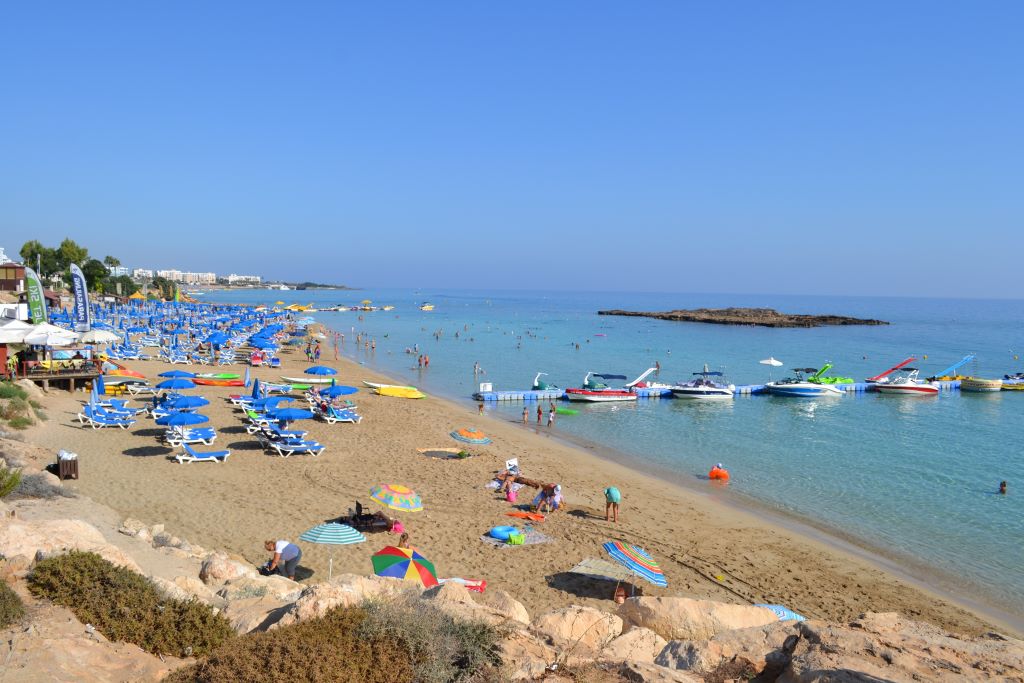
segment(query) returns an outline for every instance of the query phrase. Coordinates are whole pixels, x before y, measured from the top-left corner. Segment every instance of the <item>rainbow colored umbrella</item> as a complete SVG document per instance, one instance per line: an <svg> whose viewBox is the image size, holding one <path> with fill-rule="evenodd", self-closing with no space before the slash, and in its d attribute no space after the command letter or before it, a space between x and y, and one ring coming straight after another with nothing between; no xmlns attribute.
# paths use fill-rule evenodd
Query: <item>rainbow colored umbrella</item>
<svg viewBox="0 0 1024 683"><path fill-rule="evenodd" d="M375 553L371 558L375 574L379 576L397 578L404 580L420 582L426 588L438 585L434 565L413 549L389 546Z"/></svg>
<svg viewBox="0 0 1024 683"><path fill-rule="evenodd" d="M666 587L668 582L657 562L645 551L637 546L625 544L619 541L611 541L603 544L603 548L610 556L614 560L623 566L632 573L644 579L657 586Z"/></svg>
<svg viewBox="0 0 1024 683"><path fill-rule="evenodd" d="M370 495L373 500L389 508L402 511L414 512L423 511L421 497L413 490L403 485L391 484L374 486L370 491Z"/></svg>
<svg viewBox="0 0 1024 683"><path fill-rule="evenodd" d="M450 432L450 436L455 440L471 444L486 445L491 443L493 440L480 430L473 428L463 428Z"/></svg>

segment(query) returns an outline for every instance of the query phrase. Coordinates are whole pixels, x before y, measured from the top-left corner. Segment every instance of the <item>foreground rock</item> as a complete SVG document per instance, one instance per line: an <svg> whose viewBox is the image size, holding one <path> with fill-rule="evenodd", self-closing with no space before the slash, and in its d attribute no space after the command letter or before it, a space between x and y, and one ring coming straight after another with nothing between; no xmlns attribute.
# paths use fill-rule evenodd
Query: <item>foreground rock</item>
<svg viewBox="0 0 1024 683"><path fill-rule="evenodd" d="M331 609L338 606L348 607L356 606L369 599L392 597L406 591L410 584L390 579L373 576L364 577L352 574L342 574L330 580L304 588L301 594L276 624L282 626L322 616Z"/></svg>
<svg viewBox="0 0 1024 683"><path fill-rule="evenodd" d="M653 631L667 640L707 640L720 632L767 625L778 621L778 617L769 609L747 605L738 605L679 597L634 597L626 600L619 608L619 615L628 626L644 627Z"/></svg>
<svg viewBox="0 0 1024 683"><path fill-rule="evenodd" d="M816 621L778 623L764 627L723 632L705 641L671 641L656 659L658 665L713 679L728 670L736 676L764 675L764 679L795 683L829 680L840 681L896 681L1024 680L1024 642L993 634L977 638L956 638L931 625L903 619L894 613L869 613L845 626Z"/></svg>
<svg viewBox="0 0 1024 683"><path fill-rule="evenodd" d="M831 315L810 315L781 313L773 309L761 308L735 308L713 309L702 308L691 310L680 309L664 312L648 312L628 311L616 309L598 311L598 315L635 316L674 321L709 323L729 325L747 325L771 327L804 328L832 325L889 325L886 321Z"/></svg>
<svg viewBox="0 0 1024 683"><path fill-rule="evenodd" d="M120 549L108 543L100 532L93 526L81 520L43 520L31 522L8 518L0 526L0 555L11 557L21 555L31 558L40 558L75 550L93 552L115 564L142 573L135 561Z"/></svg>

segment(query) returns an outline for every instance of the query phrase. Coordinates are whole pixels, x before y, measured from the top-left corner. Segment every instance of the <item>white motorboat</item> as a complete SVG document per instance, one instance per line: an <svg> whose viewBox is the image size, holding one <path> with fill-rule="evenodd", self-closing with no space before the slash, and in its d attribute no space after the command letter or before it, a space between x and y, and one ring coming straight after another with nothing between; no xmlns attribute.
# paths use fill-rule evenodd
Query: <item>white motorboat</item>
<svg viewBox="0 0 1024 683"><path fill-rule="evenodd" d="M900 374L890 377L886 377L884 381L880 381L875 384L875 390L884 394L904 395L937 396L940 390L935 384L918 378L918 370L914 368L904 367Z"/></svg>
<svg viewBox="0 0 1024 683"><path fill-rule="evenodd" d="M842 396L845 392L832 384L810 382L804 378L803 374L813 374L819 371L814 368L797 368L793 370L795 376L766 384L765 388L771 395L787 397L809 397Z"/></svg>
<svg viewBox="0 0 1024 683"><path fill-rule="evenodd" d="M733 399L735 394L735 385L725 383L723 372L711 371L705 363L703 371L693 373L694 379L684 383L678 383L669 387L674 397L684 399Z"/></svg>

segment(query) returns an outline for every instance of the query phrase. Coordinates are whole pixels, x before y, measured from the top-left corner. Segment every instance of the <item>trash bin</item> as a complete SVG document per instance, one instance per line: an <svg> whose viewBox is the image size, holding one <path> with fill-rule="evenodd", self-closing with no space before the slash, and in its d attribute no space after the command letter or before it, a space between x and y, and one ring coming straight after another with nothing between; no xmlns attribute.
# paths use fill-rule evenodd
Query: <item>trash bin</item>
<svg viewBox="0 0 1024 683"><path fill-rule="evenodd" d="M79 478L78 463L78 458L77 454L62 450L58 452L58 478L62 480Z"/></svg>

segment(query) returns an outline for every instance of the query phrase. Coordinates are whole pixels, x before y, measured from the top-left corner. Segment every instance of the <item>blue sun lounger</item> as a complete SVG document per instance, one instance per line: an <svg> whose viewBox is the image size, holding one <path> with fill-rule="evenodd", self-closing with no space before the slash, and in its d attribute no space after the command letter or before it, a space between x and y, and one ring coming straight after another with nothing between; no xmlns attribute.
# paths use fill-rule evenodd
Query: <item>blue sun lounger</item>
<svg viewBox="0 0 1024 683"><path fill-rule="evenodd" d="M179 463L208 461L224 463L230 454L229 450L203 452L196 451L187 444L183 443L182 445L184 452L175 456L175 458Z"/></svg>

